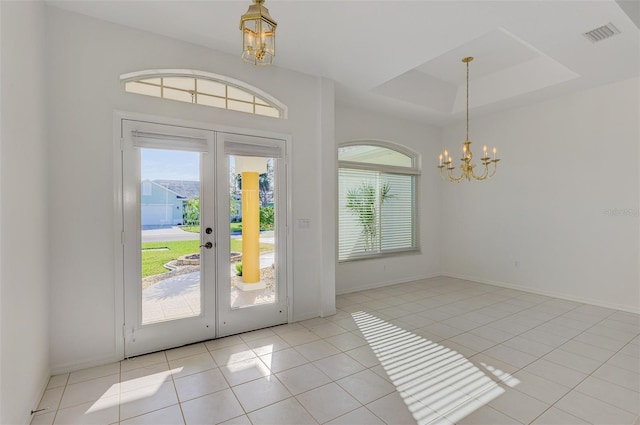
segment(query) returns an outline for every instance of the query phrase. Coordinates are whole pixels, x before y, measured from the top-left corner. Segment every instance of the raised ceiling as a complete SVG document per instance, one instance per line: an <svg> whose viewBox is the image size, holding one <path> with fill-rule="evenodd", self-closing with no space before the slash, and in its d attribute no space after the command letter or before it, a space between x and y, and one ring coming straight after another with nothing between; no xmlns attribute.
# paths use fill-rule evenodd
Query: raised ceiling
<svg viewBox="0 0 640 425"><path fill-rule="evenodd" d="M464 115L465 67L460 58L471 55L476 58L471 64L471 111L488 112L526 104L640 75L640 31L634 22L634 8L619 7L626 0L574 1L454 1L358 1L267 0L265 4L278 24L276 66L333 79L336 83L336 97L339 102L361 106L412 119L442 124ZM47 4L93 17L208 47L240 57L241 41L238 25L240 15L246 11L250 1L153 1L47 0ZM621 32L596 44L588 40L583 33L610 23Z"/></svg>

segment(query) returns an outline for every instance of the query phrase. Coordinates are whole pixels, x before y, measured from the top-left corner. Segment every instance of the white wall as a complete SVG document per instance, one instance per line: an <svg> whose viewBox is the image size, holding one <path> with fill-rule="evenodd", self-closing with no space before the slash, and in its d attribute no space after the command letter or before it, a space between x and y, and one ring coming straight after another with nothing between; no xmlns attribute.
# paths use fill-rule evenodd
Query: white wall
<svg viewBox="0 0 640 425"><path fill-rule="evenodd" d="M318 138L321 142L318 146L318 158L320 158L321 176L318 189L321 199L322 210L321 219L322 244L320 257L322 262L320 280L322 289L320 296L323 316L335 314L336 276L336 213L337 201L336 197L337 179L337 150L335 138L335 92L333 80L321 79L318 84L322 95L319 110L320 133Z"/></svg>
<svg viewBox="0 0 640 425"><path fill-rule="evenodd" d="M335 306L320 304L322 255L332 251L322 247L320 180L321 173L318 155L333 145L332 135L320 130L320 109L325 113L333 108L333 88L322 85L317 78L272 67L256 67L243 63L239 57L221 54L204 48L78 15L50 7L48 11L48 48L50 53L49 74L51 85L50 100L48 104L51 147L51 167L49 185L52 200L50 214L52 233L51 256L52 296L52 368L56 371L117 359L116 345L116 325L121 319L115 314L114 261L113 112L117 110L142 113L214 124L290 134L292 138L290 157L293 187L291 193L293 224L300 218L309 219L309 229L293 228L293 262L294 320L301 320L323 314L322 308L330 312ZM119 81L120 74L141 70L163 68L191 68L229 76L259 87L289 106L289 119L281 120L124 93ZM322 284L332 288L333 278L325 275ZM321 144L321 138L327 141L327 148Z"/></svg>
<svg viewBox="0 0 640 425"><path fill-rule="evenodd" d="M340 294L380 286L436 276L440 273L440 220L441 210L440 193L442 185L435 163L440 145L440 130L435 127L364 111L341 105L336 105L335 123L337 144L354 140L384 140L403 145L417 152L421 159L422 174L418 181L419 235L420 252L403 254L377 259L371 259L338 263L336 267L336 292Z"/></svg>
<svg viewBox="0 0 640 425"><path fill-rule="evenodd" d="M489 116L471 117L470 130L472 152L479 153L482 145L497 146L502 160L496 175L491 181L449 184L443 188L442 253L443 272L449 275L633 311L640 311L640 288L638 272L639 198L639 82L636 78ZM455 153L461 148L464 137L463 124L444 128L442 145ZM625 216L612 216L616 210L629 210Z"/></svg>
<svg viewBox="0 0 640 425"><path fill-rule="evenodd" d="M0 250L3 254L0 272L0 395L0 424L29 424L31 410L36 408L49 377L49 286L47 250L49 237L47 221L47 154L44 101L45 86L42 72L45 68L44 31L45 17L43 4L38 2L1 2L1 70L0 199Z"/></svg>

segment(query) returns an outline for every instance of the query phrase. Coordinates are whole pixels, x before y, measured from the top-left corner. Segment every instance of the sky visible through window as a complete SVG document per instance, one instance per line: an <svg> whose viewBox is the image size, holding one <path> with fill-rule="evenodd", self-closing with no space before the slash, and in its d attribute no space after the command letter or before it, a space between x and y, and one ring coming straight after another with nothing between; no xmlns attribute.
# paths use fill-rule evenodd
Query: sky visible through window
<svg viewBox="0 0 640 425"><path fill-rule="evenodd" d="M159 180L157 179L167 180L199 181L199 152L193 152L173 150L149 149L141 149L141 180ZM234 157L230 155L230 169L234 170Z"/></svg>
<svg viewBox="0 0 640 425"><path fill-rule="evenodd" d="M154 180L159 179L172 180L199 181L199 152L152 149L141 149L141 180Z"/></svg>

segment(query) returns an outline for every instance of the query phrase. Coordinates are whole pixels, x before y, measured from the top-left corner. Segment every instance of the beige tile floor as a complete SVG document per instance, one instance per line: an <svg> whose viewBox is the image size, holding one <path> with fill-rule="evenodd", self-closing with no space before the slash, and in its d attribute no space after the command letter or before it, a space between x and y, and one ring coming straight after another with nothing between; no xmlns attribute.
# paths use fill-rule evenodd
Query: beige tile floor
<svg viewBox="0 0 640 425"><path fill-rule="evenodd" d="M436 278L338 296L336 315L261 330L161 352L98 367L52 377L39 407L46 409L34 416L32 424L337 424L634 424L640 413L640 319L639 315L450 278Z"/></svg>

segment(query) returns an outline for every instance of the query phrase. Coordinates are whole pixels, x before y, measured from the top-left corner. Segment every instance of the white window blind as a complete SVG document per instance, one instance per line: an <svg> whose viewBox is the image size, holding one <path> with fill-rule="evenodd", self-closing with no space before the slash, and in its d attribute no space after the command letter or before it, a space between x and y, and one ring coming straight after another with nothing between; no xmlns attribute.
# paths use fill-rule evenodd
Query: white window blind
<svg viewBox="0 0 640 425"><path fill-rule="evenodd" d="M225 155L234 155L273 158L283 158L283 148L279 145L254 144L241 142L229 141L225 141L224 149Z"/></svg>
<svg viewBox="0 0 640 425"><path fill-rule="evenodd" d="M185 135L156 133L133 130L132 133L134 147L170 150L177 150L197 152L208 152L209 147L207 138L201 137L194 137ZM176 141L181 144L176 145Z"/></svg>
<svg viewBox="0 0 640 425"><path fill-rule="evenodd" d="M372 170L354 169L339 167L339 203L339 257L341 261L416 248L415 237L415 175L395 174Z"/></svg>
<svg viewBox="0 0 640 425"><path fill-rule="evenodd" d="M381 247L382 251L395 251L410 248L415 248L416 244L414 239L415 217L414 192L415 194L415 175L382 174L389 187L391 196L381 205Z"/></svg>

